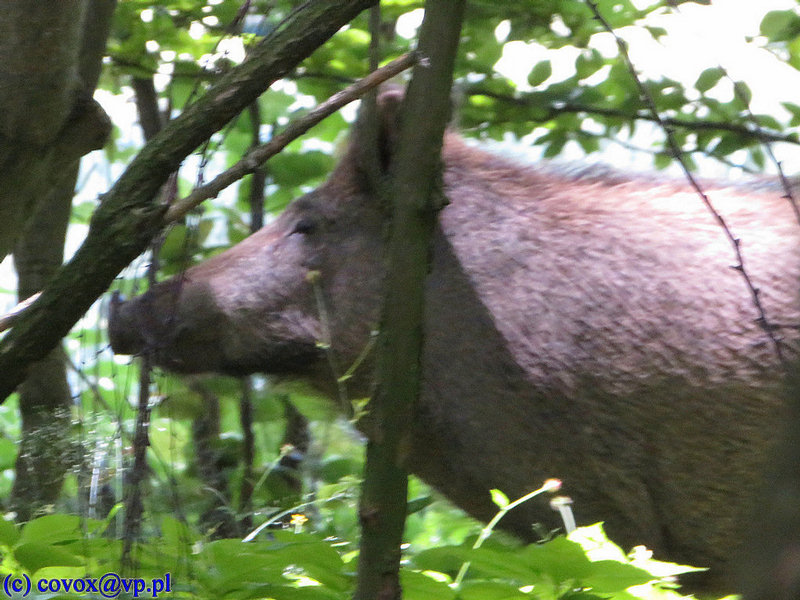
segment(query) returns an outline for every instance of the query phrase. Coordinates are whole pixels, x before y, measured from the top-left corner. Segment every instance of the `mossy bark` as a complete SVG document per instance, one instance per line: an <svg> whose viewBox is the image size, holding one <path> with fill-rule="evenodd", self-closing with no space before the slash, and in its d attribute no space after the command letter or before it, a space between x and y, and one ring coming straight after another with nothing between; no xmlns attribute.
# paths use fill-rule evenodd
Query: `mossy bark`
<svg viewBox="0 0 800 600"><path fill-rule="evenodd" d="M87 152L101 147L110 131L110 122L98 104L91 99L108 30L107 24L115 5L114 0L64 0L60 2L34 2L27 0L9 0L0 4L0 260L10 252L42 199L46 198L53 173L62 173Z"/></svg>
<svg viewBox="0 0 800 600"><path fill-rule="evenodd" d="M101 110L90 99L98 79L115 2L110 0L69 1L51 5L15 1L4 3L0 11L0 90L13 90L13 97L0 93L0 139L9 143L0 144L0 182L0 256L13 245L14 261L18 276L18 296L21 301L42 289L60 266L78 170L78 158L91 148L101 144L110 127ZM67 381L63 349L58 345L42 360L33 364L20 390L19 405L22 423L15 479L8 506L24 521L57 500L70 460L70 406L71 394Z"/></svg>

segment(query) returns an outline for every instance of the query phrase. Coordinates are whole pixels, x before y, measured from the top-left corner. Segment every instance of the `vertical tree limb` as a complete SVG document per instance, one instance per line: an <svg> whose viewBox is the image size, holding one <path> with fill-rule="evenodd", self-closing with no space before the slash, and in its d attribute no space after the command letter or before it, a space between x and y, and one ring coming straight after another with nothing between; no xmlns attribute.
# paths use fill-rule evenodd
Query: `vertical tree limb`
<svg viewBox="0 0 800 600"><path fill-rule="evenodd" d="M0 80L4 83L20 83L20 88L1 86L25 97L16 105L23 107L26 117L23 121L12 112L3 116L3 134L16 139L6 147L12 149L19 144L29 148L69 132L70 112L89 110L88 119L93 121L90 97L97 84L114 7L115 0L89 0L72 14L75 3L71 0L51 7L38 3L7 2L0 9L0 13L9 19L0 24L0 31L9 34L0 41L0 55L4 61L0 68ZM60 344L34 366L20 389L19 407L22 419L21 436L10 503L20 520L28 520L39 509L56 501L60 493L65 473L69 466L71 392L67 380L64 354ZM35 156L33 164L24 162L24 151L11 160L18 166L35 172L45 166L49 172L28 189L29 197L15 198L27 208L18 215L27 225L14 246L14 261L18 276L18 295L20 301L38 292L48 283L63 262L63 250L78 171L78 158L84 150L72 151L54 160ZM20 47L26 44L59 44L63 54L54 55L45 50L45 55L21 52ZM24 19L25 35L17 39L6 28L19 24L15 19ZM96 112L100 125L95 143L105 138L104 119ZM42 26L51 29L41 32L30 22L30 18L43 20ZM8 100L0 90L0 108ZM18 190L15 181L4 191ZM46 69L35 61L47 61ZM47 114L40 122L40 110ZM5 202L1 191L0 203Z"/></svg>
<svg viewBox="0 0 800 600"><path fill-rule="evenodd" d="M162 116L159 110L158 101L158 97L152 77L132 77L131 84L134 91L135 102L140 126L143 132L144 138L147 142L151 139L162 129L163 125Z"/></svg>
<svg viewBox="0 0 800 600"><path fill-rule="evenodd" d="M63 349L59 345L43 360L36 363L20 389L19 409L22 420L17 459L15 465L15 478L9 502L19 521L27 521L40 509L58 500L66 471L69 467L70 406L71 394L67 381ZM76 165L61 181L54 183L51 192L39 205L14 250L14 262L18 277L17 297L22 301L42 289L62 263L64 244L78 170Z"/></svg>
<svg viewBox="0 0 800 600"><path fill-rule="evenodd" d="M392 173L392 226L388 254L388 268L378 356L378 388L370 404L370 417L375 421L367 447L367 459L359 513L362 531L356 600L400 599L399 567L401 542L406 513L407 473L404 462L411 445L411 425L420 387L424 305L424 281L429 270L430 250L437 213L441 206L441 147L450 112L450 92L464 6L462 0L428 0L420 35L419 47L424 62L415 67L404 105L399 145Z"/></svg>
<svg viewBox="0 0 800 600"><path fill-rule="evenodd" d="M28 0L10 0L0 3L0 260L10 251L41 199L47 197L53 173L61 172L88 151L101 147L110 129L110 123L100 107L91 98L97 79L111 15L115 2L111 0L65 0L53 3L32 2Z"/></svg>
<svg viewBox="0 0 800 600"><path fill-rule="evenodd" d="M240 423L242 434L242 477L239 498L239 510L241 527L245 530L252 530L252 499L254 488L254 475L253 470L255 454L255 441L253 431L253 414L252 381L248 376L241 379L240 414ZM253 233L263 227L264 215L265 186L267 173L265 165L260 165L252 174L250 180L249 200L250 218L250 232ZM259 104L257 100L248 107L251 129L251 150L261 144L260 128L261 124L261 117Z"/></svg>

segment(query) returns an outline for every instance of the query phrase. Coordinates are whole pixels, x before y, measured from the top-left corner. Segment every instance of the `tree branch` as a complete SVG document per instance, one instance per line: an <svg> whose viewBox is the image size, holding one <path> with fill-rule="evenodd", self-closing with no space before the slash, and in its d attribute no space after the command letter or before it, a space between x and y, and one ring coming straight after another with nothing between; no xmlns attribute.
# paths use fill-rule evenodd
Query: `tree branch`
<svg viewBox="0 0 800 600"><path fill-rule="evenodd" d="M0 343L0 398L5 398L21 382L30 363L45 356L110 284L119 271L143 251L153 236L160 230L167 207L154 201L160 187L186 156L234 117L279 78L283 76L364 9L374 4L376 0L342 0L336 3L325 0L313 0L306 3L277 27L252 51L247 60L229 72L199 100L166 126L137 156L112 188L103 198L92 219L87 239L70 262L63 267L37 300L16 322L13 328Z"/></svg>
<svg viewBox="0 0 800 600"><path fill-rule="evenodd" d="M650 110L642 111L628 112L624 110L572 103L561 103L550 106L546 115L535 121L546 122L562 114L583 113L591 115L620 118L628 120L640 120L663 124L669 127L680 128L697 131L720 131L734 133L761 142L780 142L800 145L800 139L794 134L784 134L763 129L764 128L753 129L745 126L722 121L704 120L693 120L671 117L662 117L656 118ZM467 88L465 94L472 96L483 96L519 106L531 106L535 105L540 108L541 99L527 96L514 97L493 92L484 89L479 86Z"/></svg>
<svg viewBox="0 0 800 600"><path fill-rule="evenodd" d="M216 196L219 192L245 176L257 170L261 164L279 152L287 145L315 125L347 104L357 99L365 93L410 67L419 60L415 52L404 55L339 92L301 117L293 121L279 134L273 137L270 141L255 148L248 152L243 159L208 183L196 188L187 196L177 201L169 207L164 217L166 223L177 221L205 200Z"/></svg>

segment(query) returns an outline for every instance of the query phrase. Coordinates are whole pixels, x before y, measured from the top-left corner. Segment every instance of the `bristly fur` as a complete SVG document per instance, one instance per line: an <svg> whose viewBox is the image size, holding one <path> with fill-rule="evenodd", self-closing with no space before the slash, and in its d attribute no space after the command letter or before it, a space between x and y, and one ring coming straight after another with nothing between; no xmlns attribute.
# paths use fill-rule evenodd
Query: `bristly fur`
<svg viewBox="0 0 800 600"><path fill-rule="evenodd" d="M472 514L486 520L495 510L488 491L497 487L510 496L521 496L552 476L562 479L580 524L604 520L611 536L626 546L647 543L661 558L711 567L704 584L717 589L730 588L725 569L740 538L783 412L780 368L740 276L728 241L699 199L682 181L598 170L570 174L548 167L526 167L469 145L450 133L444 148L444 191L451 202L441 213L427 295L422 397L408 466ZM291 205L274 223L237 246L186 272L178 295L168 283L118 308L111 325L111 342L117 351L136 352L155 345L157 358L167 367L183 371L264 372L304 379L334 397L342 391L333 382L362 352L377 321L381 292L384 215L362 176L357 140L325 185ZM800 231L781 192L739 186L715 186L707 192L742 243L746 267L760 289L764 309L793 357L798 352ZM558 527L558 519L544 501L527 503L510 514L503 524L525 538L533 538L532 522ZM373 374L367 360L346 385L354 399L369 394Z"/></svg>

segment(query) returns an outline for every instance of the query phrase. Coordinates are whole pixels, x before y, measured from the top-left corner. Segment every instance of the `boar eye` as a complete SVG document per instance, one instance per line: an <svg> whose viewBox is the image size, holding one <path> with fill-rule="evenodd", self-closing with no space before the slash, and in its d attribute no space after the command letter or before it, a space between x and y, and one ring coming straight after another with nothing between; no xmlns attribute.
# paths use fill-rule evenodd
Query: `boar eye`
<svg viewBox="0 0 800 600"><path fill-rule="evenodd" d="M316 225L313 220L303 217L298 220L295 224L293 230L290 232L293 234L297 233L300 234L310 234L314 232L316 228Z"/></svg>

